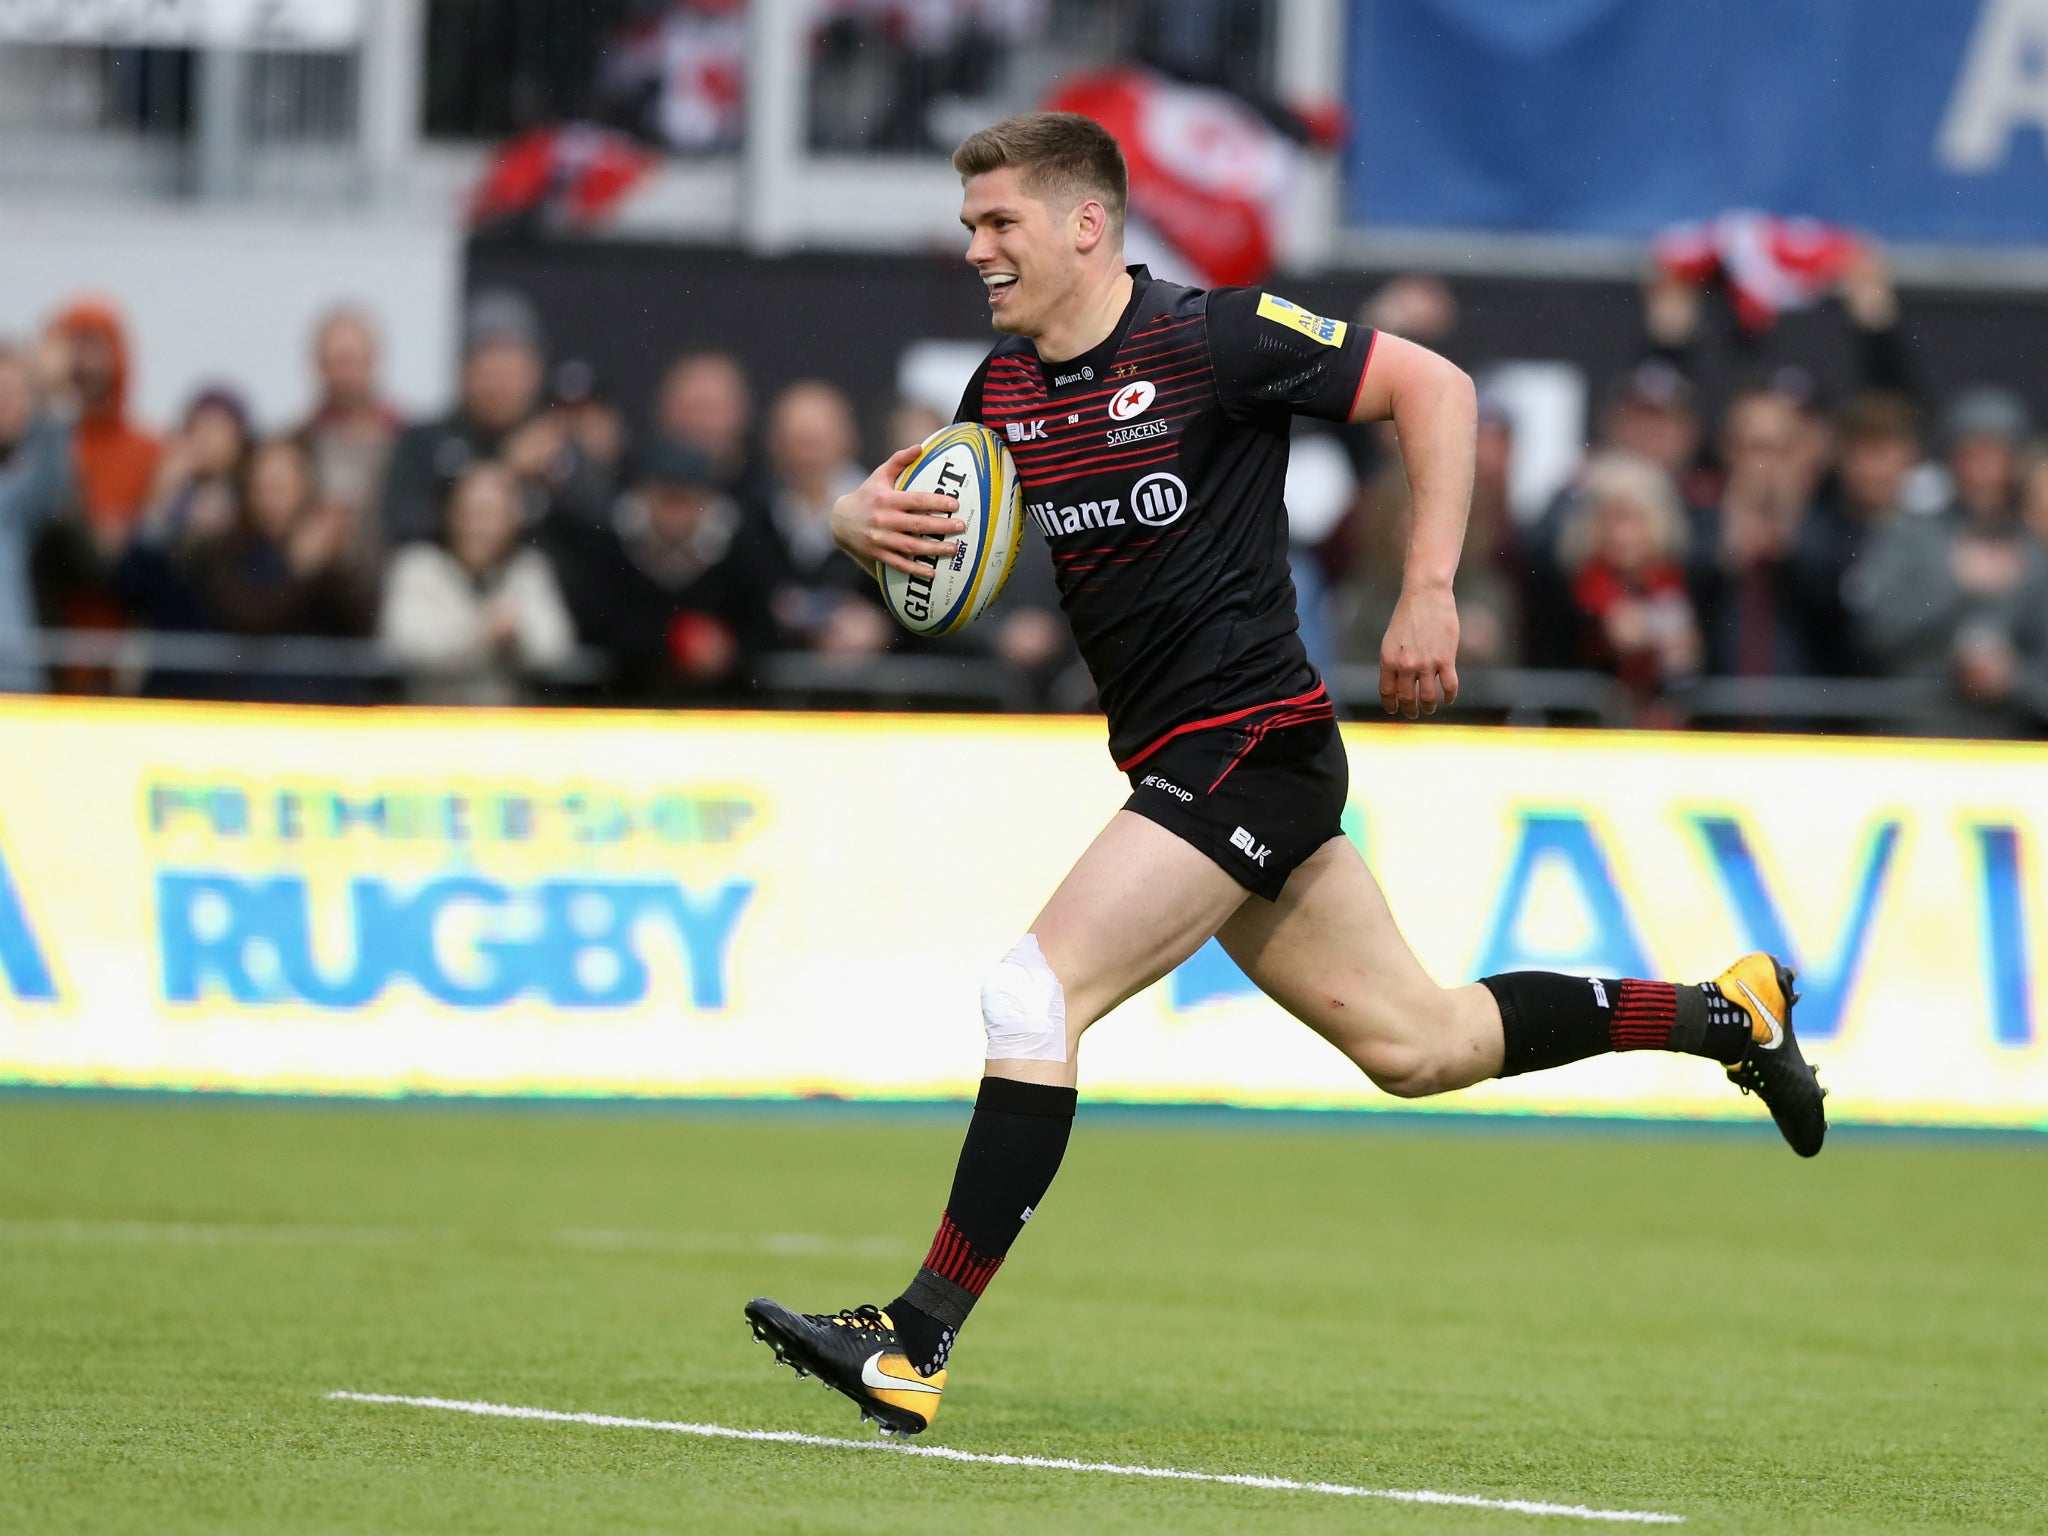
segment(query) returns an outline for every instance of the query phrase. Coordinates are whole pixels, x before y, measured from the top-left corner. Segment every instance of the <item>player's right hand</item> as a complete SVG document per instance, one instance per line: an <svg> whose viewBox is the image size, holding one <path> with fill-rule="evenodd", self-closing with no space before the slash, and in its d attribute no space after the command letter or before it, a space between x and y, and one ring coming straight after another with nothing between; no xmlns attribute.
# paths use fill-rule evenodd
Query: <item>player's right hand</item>
<svg viewBox="0 0 2048 1536"><path fill-rule="evenodd" d="M954 497L897 490L895 481L920 453L923 445L912 445L896 452L858 487L834 503L830 529L837 545L870 571L878 562L911 577L926 575L937 561L950 558L959 548L947 536L965 531L966 524L953 515L959 507Z"/></svg>

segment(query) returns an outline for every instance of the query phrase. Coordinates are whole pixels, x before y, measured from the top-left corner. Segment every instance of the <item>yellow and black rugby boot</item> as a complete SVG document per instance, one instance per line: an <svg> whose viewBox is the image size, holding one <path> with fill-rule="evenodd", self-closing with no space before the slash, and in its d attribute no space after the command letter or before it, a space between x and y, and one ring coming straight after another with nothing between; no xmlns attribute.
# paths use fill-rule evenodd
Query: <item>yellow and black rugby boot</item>
<svg viewBox="0 0 2048 1536"><path fill-rule="evenodd" d="M1762 1100L1789 1145L1802 1157L1813 1157L1821 1150L1827 1127L1823 1102L1827 1091L1819 1084L1817 1072L1803 1057L1793 1030L1793 1010L1800 997L1793 989L1794 971L1770 954L1756 952L1743 956L1713 980L1717 990L1751 1020L1751 1041L1746 1054L1726 1071L1728 1076L1746 1095L1753 1092Z"/></svg>
<svg viewBox="0 0 2048 1536"><path fill-rule="evenodd" d="M831 1315L797 1314L768 1298L756 1298L743 1309L755 1338L771 1346L778 1363L790 1365L800 1377L812 1374L859 1405L863 1421L874 1419L885 1433L908 1436L922 1432L936 1416L947 1373L943 1368L928 1376L919 1373L904 1354L889 1315L868 1304Z"/></svg>

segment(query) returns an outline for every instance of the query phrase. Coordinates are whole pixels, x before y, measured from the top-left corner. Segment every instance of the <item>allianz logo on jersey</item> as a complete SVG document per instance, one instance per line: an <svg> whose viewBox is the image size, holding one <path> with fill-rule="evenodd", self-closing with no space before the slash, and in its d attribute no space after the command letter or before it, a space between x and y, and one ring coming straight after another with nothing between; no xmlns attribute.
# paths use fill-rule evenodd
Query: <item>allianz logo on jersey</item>
<svg viewBox="0 0 2048 1536"><path fill-rule="evenodd" d="M1139 480L1132 488L1128 500L1112 497L1063 505L1051 501L1026 503L1026 512L1048 538L1093 529L1131 526L1123 514L1127 509L1137 524L1153 527L1164 526L1177 520L1187 508L1189 498L1184 481L1171 472L1155 472Z"/></svg>

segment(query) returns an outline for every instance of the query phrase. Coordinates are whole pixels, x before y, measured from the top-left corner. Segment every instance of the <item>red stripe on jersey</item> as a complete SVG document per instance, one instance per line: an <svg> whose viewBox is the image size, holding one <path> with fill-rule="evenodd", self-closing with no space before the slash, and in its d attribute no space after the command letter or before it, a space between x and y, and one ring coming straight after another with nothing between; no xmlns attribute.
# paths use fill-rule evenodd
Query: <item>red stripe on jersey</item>
<svg viewBox="0 0 2048 1536"><path fill-rule="evenodd" d="M1141 368L1146 377L1117 381L1114 385L1049 396L1040 384L1028 379L1013 381L984 379L983 407L1010 405L1022 400L1046 400L1054 407L1071 411L1092 409L1105 403L1134 383L1150 382L1162 397L1170 392L1166 386L1205 376L1214 371L1207 359L1199 359L1191 366L1172 372L1153 373Z"/></svg>
<svg viewBox="0 0 2048 1536"><path fill-rule="evenodd" d="M1356 421L1359 403L1362 397L1366 379L1379 337L1379 332L1375 330L1368 344L1368 351L1362 364L1358 383L1346 420Z"/></svg>
<svg viewBox="0 0 2048 1536"><path fill-rule="evenodd" d="M1186 733L1230 724L1265 710L1292 709L1319 700L1327 703L1327 695L1323 685L1319 682L1315 689L1293 698L1259 704L1216 717L1185 723L1165 733L1135 754L1114 764L1119 771L1128 771L1156 752L1170 741Z"/></svg>
<svg viewBox="0 0 2048 1536"><path fill-rule="evenodd" d="M1063 481L1089 471L1137 468L1153 463L1168 463L1178 457L1179 445L1169 436L1147 440L1141 447L1115 450L1089 449L1058 456L1019 455L1012 449L1027 492L1036 493L1042 483Z"/></svg>

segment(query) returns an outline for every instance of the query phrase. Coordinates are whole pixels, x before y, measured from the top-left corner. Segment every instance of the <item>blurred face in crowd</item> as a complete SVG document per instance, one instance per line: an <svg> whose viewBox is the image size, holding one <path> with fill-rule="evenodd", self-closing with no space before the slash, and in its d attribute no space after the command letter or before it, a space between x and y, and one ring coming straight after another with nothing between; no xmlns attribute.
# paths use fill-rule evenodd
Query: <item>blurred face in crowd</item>
<svg viewBox="0 0 2048 1536"><path fill-rule="evenodd" d="M1005 166L968 179L960 217L971 236L966 258L984 281L992 324L997 331L1024 336L1037 336L1085 285L1087 268L1080 246L1085 223L1106 217L1101 203L1088 198L1071 208L1055 208L1026 191L1017 168Z"/></svg>
<svg viewBox="0 0 2048 1536"><path fill-rule="evenodd" d="M2021 514L2025 527L2038 542L2048 545L2048 456L2035 458L2023 475L2021 482Z"/></svg>
<svg viewBox="0 0 2048 1536"><path fill-rule="evenodd" d="M1458 317L1457 301L1446 283L1433 276L1408 273L1390 280L1362 305L1359 316L1361 323L1434 348L1444 342L1456 328Z"/></svg>
<svg viewBox="0 0 2048 1536"><path fill-rule="evenodd" d="M1966 438L1956 443L1949 453L1949 466L1959 501L1972 513L1988 517L2002 516L2011 505L2017 466L2015 453L2011 444L2001 436L1983 435Z"/></svg>
<svg viewBox="0 0 2048 1536"><path fill-rule="evenodd" d="M729 355L713 353L685 359L672 369L664 384L660 404L660 426L665 436L697 446L727 468L740 456L751 417L751 397L739 365Z"/></svg>
<svg viewBox="0 0 2048 1536"><path fill-rule="evenodd" d="M280 543L291 534L310 500L311 488L310 474L303 453L289 439L273 439L260 445L251 463L247 485L247 515L250 526L264 539Z"/></svg>
<svg viewBox="0 0 2048 1536"><path fill-rule="evenodd" d="M769 452L778 476L801 491L820 492L856 453L857 439L852 410L843 394L829 385L808 383L791 386L777 401L770 419Z"/></svg>
<svg viewBox="0 0 2048 1536"><path fill-rule="evenodd" d="M233 473L248 447L240 421L232 411L217 403L205 402L195 407L187 417L184 433L194 476L200 478L220 478Z"/></svg>
<svg viewBox="0 0 2048 1536"><path fill-rule="evenodd" d="M89 408L109 403L113 392L117 370L114 349L109 339L97 330L82 328L73 332L70 338L70 363L72 384L82 402Z"/></svg>
<svg viewBox="0 0 2048 1536"><path fill-rule="evenodd" d="M1844 498L1849 510L1864 521L1884 517L1899 508L1907 478L1920 457L1918 444L1912 437L1894 434L1848 435L1843 441L1839 470Z"/></svg>
<svg viewBox="0 0 2048 1536"><path fill-rule="evenodd" d="M1740 495L1747 499L1788 499L1793 493L1802 467L1799 413L1791 403L1776 395L1760 393L1740 396L1729 407L1722 445L1731 496Z"/></svg>
<svg viewBox="0 0 2048 1536"><path fill-rule="evenodd" d="M457 560L473 574L494 568L509 553L523 520L524 506L516 478L510 470L493 460L475 463L462 474L451 493L447 519L448 543Z"/></svg>
<svg viewBox="0 0 2048 1536"><path fill-rule="evenodd" d="M1512 456L1513 437L1511 427L1503 418L1483 416L1478 423L1475 450L1475 480L1480 484L1492 487L1504 487L1508 478Z"/></svg>
<svg viewBox="0 0 2048 1536"><path fill-rule="evenodd" d="M34 394L26 361L17 353L0 349L0 445L11 445L20 441L29 431L34 409Z"/></svg>
<svg viewBox="0 0 2048 1536"><path fill-rule="evenodd" d="M1698 423L1690 410L1678 405L1664 405L1634 396L1615 403L1606 413L1602 435L1604 446L1644 458L1676 477L1690 468L1698 445Z"/></svg>
<svg viewBox="0 0 2048 1536"><path fill-rule="evenodd" d="M378 348L375 332L361 316L345 313L332 316L319 329L315 345L315 360L325 403L333 407L355 410L375 403Z"/></svg>
<svg viewBox="0 0 2048 1536"><path fill-rule="evenodd" d="M702 526L715 494L710 489L696 486L652 485L643 488L642 494L652 532L661 543L678 547L692 540Z"/></svg>
<svg viewBox="0 0 2048 1536"><path fill-rule="evenodd" d="M508 339L486 342L474 350L464 363L462 389L465 414L490 431L505 431L530 417L538 400L542 379L541 357L531 348Z"/></svg>
<svg viewBox="0 0 2048 1536"><path fill-rule="evenodd" d="M884 428L887 446L890 451L922 442L947 424L945 417L928 406L912 402L899 405L890 414Z"/></svg>
<svg viewBox="0 0 2048 1536"><path fill-rule="evenodd" d="M1595 550L1599 557L1616 570L1625 574L1639 573L1654 563L1659 555L1657 522L1654 513L1633 496L1609 493L1597 503L1595 510Z"/></svg>

